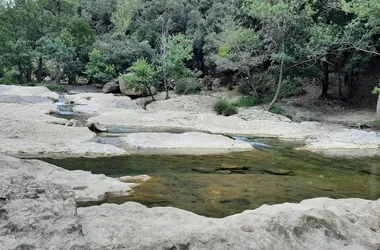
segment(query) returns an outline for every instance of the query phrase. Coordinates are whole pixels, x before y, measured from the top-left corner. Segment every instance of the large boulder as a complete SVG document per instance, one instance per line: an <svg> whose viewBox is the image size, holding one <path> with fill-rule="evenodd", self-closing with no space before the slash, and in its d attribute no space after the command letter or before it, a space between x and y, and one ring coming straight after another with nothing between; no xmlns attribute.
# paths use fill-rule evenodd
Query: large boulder
<svg viewBox="0 0 380 250"><path fill-rule="evenodd" d="M147 90L137 90L132 88L128 88L122 78L120 78L119 83L119 87L122 94L127 96L136 97L145 97L150 95L149 91ZM150 91L153 95L157 93L157 92L156 88L152 86L150 89Z"/></svg>
<svg viewBox="0 0 380 250"><path fill-rule="evenodd" d="M5 178L0 175L0 249L39 249L43 250L54 249L81 250L89 249L86 241L83 235L81 226L78 221L76 204L73 190L68 186L50 183L34 182L26 175L21 173L13 178Z"/></svg>
<svg viewBox="0 0 380 250"><path fill-rule="evenodd" d="M121 77L118 77L108 82L103 86L102 91L105 93L119 93L120 91L119 82L121 79Z"/></svg>

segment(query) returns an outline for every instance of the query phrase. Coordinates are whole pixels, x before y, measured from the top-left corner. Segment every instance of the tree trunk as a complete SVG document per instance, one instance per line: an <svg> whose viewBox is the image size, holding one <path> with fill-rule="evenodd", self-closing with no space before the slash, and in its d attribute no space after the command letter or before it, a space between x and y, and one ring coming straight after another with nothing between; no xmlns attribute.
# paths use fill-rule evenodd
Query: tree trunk
<svg viewBox="0 0 380 250"><path fill-rule="evenodd" d="M56 84L60 84L61 76L61 66L58 62L57 64L56 73L56 78L55 80Z"/></svg>
<svg viewBox="0 0 380 250"><path fill-rule="evenodd" d="M32 82L32 64L30 63L27 68L26 71L26 81L28 82Z"/></svg>
<svg viewBox="0 0 380 250"><path fill-rule="evenodd" d="M379 91L377 104L376 111L376 118L379 119L380 119L380 93Z"/></svg>
<svg viewBox="0 0 380 250"><path fill-rule="evenodd" d="M280 92L283 79L284 63L284 57L281 61L280 72L278 84L276 92L274 97L268 108L268 110L272 109L277 100L279 93Z"/></svg>
<svg viewBox="0 0 380 250"><path fill-rule="evenodd" d="M324 61L323 64L324 78L322 82L323 83L322 88L322 92L321 96L322 98L327 97L328 93L329 83L329 66L327 61Z"/></svg>
<svg viewBox="0 0 380 250"><path fill-rule="evenodd" d="M42 58L40 55L38 62L37 77L36 75L37 81L38 82L42 82L43 78L42 80Z"/></svg>
<svg viewBox="0 0 380 250"><path fill-rule="evenodd" d="M341 73L341 62L342 61L338 60L338 66L337 64L338 68L338 75L339 91L339 95L341 98L342 94L342 88Z"/></svg>
<svg viewBox="0 0 380 250"><path fill-rule="evenodd" d="M23 81L23 71L21 63L18 63L19 75L20 80Z"/></svg>

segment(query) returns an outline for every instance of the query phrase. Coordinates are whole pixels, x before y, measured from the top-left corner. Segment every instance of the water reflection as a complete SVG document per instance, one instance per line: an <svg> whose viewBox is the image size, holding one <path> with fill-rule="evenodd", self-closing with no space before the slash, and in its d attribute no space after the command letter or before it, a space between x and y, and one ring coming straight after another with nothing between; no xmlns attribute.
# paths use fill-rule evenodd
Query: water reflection
<svg viewBox="0 0 380 250"><path fill-rule="evenodd" d="M136 201L149 206L173 206L211 217L222 217L258 207L264 204L273 204L287 202L299 202L304 199L318 197L345 198L353 197L369 199L380 199L380 157L345 158L328 157L313 153L295 150L296 145L276 140L261 140L259 142L270 146L270 150L258 150L218 155L185 156L165 155L133 155L121 157L86 159L88 158L49 159L45 160L59 166L69 169L80 169L115 177L127 175L136 175L147 174L153 178L134 189L135 193L129 197L116 199L111 197L107 202L121 203L128 201ZM222 164L247 167L243 169L221 169Z"/></svg>

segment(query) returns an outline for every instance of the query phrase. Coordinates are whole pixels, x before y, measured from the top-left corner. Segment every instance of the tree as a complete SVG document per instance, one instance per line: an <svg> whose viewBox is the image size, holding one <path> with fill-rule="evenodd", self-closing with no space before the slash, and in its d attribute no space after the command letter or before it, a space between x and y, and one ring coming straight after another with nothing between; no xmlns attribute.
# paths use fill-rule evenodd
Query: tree
<svg viewBox="0 0 380 250"><path fill-rule="evenodd" d="M372 92L373 94L377 94L378 95L378 99L376 109L376 116L379 120L380 118L380 85L376 87L375 87L373 91Z"/></svg>
<svg viewBox="0 0 380 250"><path fill-rule="evenodd" d="M187 77L192 75L192 71L186 67L186 61L190 60L193 56L192 49L192 41L186 38L181 34L170 36L165 32L162 33L160 46L159 57L157 60L159 72L163 80L164 86L166 93L166 99L170 98L169 97L169 91L171 86L171 82L177 80L181 78Z"/></svg>
<svg viewBox="0 0 380 250"><path fill-rule="evenodd" d="M124 80L127 87L135 90L144 92L147 91L150 95L153 101L154 99L155 101L152 91L151 92L152 87L155 87L157 83L156 73L153 67L144 59L138 59L132 66L127 69L131 72L129 74L125 75L123 75L123 80Z"/></svg>
<svg viewBox="0 0 380 250"><path fill-rule="evenodd" d="M65 75L72 79L75 72L73 72L72 67L75 63L76 59L75 48L70 47L65 44L58 38L42 37L38 42L40 52L42 57L50 60L54 60L56 68L55 71L55 79L57 84L60 84L61 79Z"/></svg>
<svg viewBox="0 0 380 250"><path fill-rule="evenodd" d="M104 83L110 80L114 77L114 66L106 63L101 53L95 48L94 48L90 54L89 52L89 61L85 67L86 71L86 73L90 78L90 82L94 81L98 81L102 83Z"/></svg>
<svg viewBox="0 0 380 250"><path fill-rule="evenodd" d="M269 54L272 61L278 68L278 81L276 91L271 103L268 107L268 110L272 108L276 102L280 92L285 74L291 69L306 64L304 63L314 62L316 58L309 58L306 54L303 48L309 37L308 33L304 29L310 26L313 22L312 16L313 12L310 5L306 2L302 0L284 0L272 1L248 0L246 8L247 14L259 21L260 35L262 38L262 42L265 49L264 53Z"/></svg>
<svg viewBox="0 0 380 250"><path fill-rule="evenodd" d="M242 79L246 79L247 86L250 88L255 97L259 97L256 84L253 78L253 74L256 68L260 66L267 58L267 56L263 54L258 34L252 29L248 28L244 28L238 25L229 17L227 17L222 32L218 33L213 32L206 37L208 54L207 59L210 63L214 63L218 72L233 72L239 75Z"/></svg>
<svg viewBox="0 0 380 250"><path fill-rule="evenodd" d="M137 1L135 0L118 0L117 2L117 6L115 11L112 15L112 24L113 22L115 28L115 32L119 34L124 35L129 27L133 14L137 6Z"/></svg>

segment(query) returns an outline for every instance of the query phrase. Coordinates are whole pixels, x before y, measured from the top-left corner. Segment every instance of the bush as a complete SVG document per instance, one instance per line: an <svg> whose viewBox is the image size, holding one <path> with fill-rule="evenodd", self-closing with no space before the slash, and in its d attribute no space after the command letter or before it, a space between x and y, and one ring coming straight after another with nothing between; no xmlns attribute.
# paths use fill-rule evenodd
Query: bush
<svg viewBox="0 0 380 250"><path fill-rule="evenodd" d="M13 70L9 71L6 71L3 76L0 80L0 84L9 85L22 85L22 79L20 79L19 73Z"/></svg>
<svg viewBox="0 0 380 250"><path fill-rule="evenodd" d="M295 97L306 94L306 92L303 88L302 82L298 79L289 79L289 78L284 81L284 82L280 92L279 98L284 98Z"/></svg>
<svg viewBox="0 0 380 250"><path fill-rule="evenodd" d="M176 82L175 92L178 94L182 94L186 95L191 94L197 94L201 92L203 85L198 82L194 79L188 78L183 78L185 79L181 79Z"/></svg>
<svg viewBox="0 0 380 250"><path fill-rule="evenodd" d="M59 93L66 92L66 90L67 90L65 86L59 85L51 85L46 87L51 91Z"/></svg>
<svg viewBox="0 0 380 250"><path fill-rule="evenodd" d="M214 111L219 115L229 116L232 115L237 114L237 108L232 105L232 104L225 100L218 100L214 106Z"/></svg>
<svg viewBox="0 0 380 250"><path fill-rule="evenodd" d="M375 120L371 122L370 121L370 125L372 126L372 129L376 130L380 130L380 119L376 120Z"/></svg>
<svg viewBox="0 0 380 250"><path fill-rule="evenodd" d="M232 103L233 106L238 107L247 107L256 106L262 104L263 102L259 99L247 96L243 96L236 102Z"/></svg>
<svg viewBox="0 0 380 250"><path fill-rule="evenodd" d="M280 115L284 115L285 114L285 110L281 109L282 108L272 107L269 111L272 113Z"/></svg>

